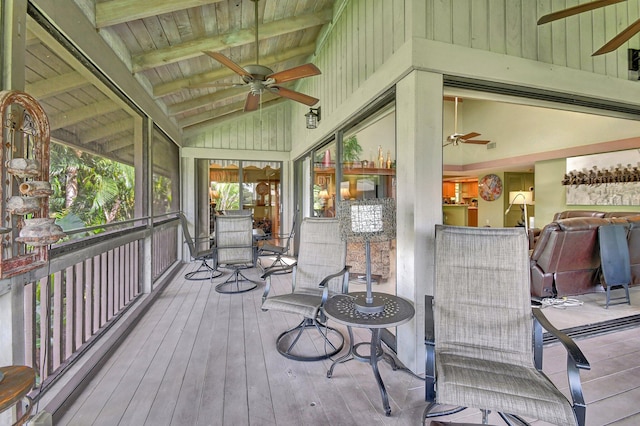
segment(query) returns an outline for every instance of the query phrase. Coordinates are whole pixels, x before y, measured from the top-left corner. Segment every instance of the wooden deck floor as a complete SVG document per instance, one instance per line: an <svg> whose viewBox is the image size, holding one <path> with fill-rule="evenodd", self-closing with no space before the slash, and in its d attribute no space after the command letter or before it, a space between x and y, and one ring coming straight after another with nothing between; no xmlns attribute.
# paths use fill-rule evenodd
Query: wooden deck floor
<svg viewBox="0 0 640 426"><path fill-rule="evenodd" d="M392 412L390 418L384 415L380 395L370 368L366 363L353 361L337 366L332 379L325 377L330 361L302 363L284 358L275 349L276 335L299 321L296 316L260 311L262 287L244 294L228 295L217 293L209 282L185 281L182 275L198 265L190 263L167 288L67 412L56 425L325 425L419 425L424 405L424 382L405 372L392 370L386 362L380 362L381 372L389 393ZM637 328L584 339L578 342L591 363L592 370L582 374L588 408L587 425L640 425L640 333ZM545 372L565 390L565 354L556 344L545 349ZM286 292L290 287L290 275L275 277L274 292ZM451 418L480 422L479 411L467 410ZM360 331L355 340L368 340L368 333Z"/></svg>

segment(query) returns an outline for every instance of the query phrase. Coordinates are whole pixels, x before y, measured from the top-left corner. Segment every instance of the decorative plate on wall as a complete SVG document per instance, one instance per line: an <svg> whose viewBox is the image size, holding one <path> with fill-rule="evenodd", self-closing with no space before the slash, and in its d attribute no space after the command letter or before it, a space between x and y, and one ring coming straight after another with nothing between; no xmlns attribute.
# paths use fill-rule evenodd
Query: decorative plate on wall
<svg viewBox="0 0 640 426"><path fill-rule="evenodd" d="M496 200L501 196L503 189L502 182L499 176L492 174L488 174L481 178L479 182L479 191L480 195L484 200L488 201L492 201Z"/></svg>

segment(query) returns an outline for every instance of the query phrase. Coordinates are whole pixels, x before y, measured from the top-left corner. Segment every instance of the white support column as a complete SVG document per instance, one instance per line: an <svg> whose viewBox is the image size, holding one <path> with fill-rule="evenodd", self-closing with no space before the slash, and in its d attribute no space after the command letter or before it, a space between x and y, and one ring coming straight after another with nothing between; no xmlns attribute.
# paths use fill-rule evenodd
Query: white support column
<svg viewBox="0 0 640 426"><path fill-rule="evenodd" d="M24 54L26 43L26 20L27 0L3 0L0 9L0 50L2 69L1 90L24 90ZM0 365L25 364L24 341L24 286L19 280L7 279L0 282L0 349ZM4 424L5 416L12 414L8 413L0 416L0 423Z"/></svg>
<svg viewBox="0 0 640 426"><path fill-rule="evenodd" d="M416 373L424 373L424 295L433 293L434 261L434 226L442 221L441 195L442 189L442 114L443 80L441 74L418 71L413 71L396 84L396 113L402 126L396 128L396 138L398 147L396 175L397 179L397 294L414 302L416 314L412 322L398 327L397 342L398 355L403 364Z"/></svg>

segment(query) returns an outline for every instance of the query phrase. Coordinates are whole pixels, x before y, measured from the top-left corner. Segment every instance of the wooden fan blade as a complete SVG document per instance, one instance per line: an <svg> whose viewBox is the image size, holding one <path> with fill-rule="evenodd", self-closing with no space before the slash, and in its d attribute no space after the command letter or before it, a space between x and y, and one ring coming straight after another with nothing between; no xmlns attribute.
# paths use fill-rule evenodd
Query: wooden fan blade
<svg viewBox="0 0 640 426"><path fill-rule="evenodd" d="M260 96L252 93L249 93L247 96L244 107L244 112L249 112L257 110L259 106L260 100Z"/></svg>
<svg viewBox="0 0 640 426"><path fill-rule="evenodd" d="M488 140L478 140L472 139L470 140L464 140L463 142L467 144L474 144L485 145L491 142Z"/></svg>
<svg viewBox="0 0 640 426"><path fill-rule="evenodd" d="M474 132L472 132L467 134L459 136L459 140L460 139L467 141L466 140L482 135L481 134Z"/></svg>
<svg viewBox="0 0 640 426"><path fill-rule="evenodd" d="M282 87L276 86L272 86L268 89L277 95L311 106L312 106L319 102L319 99Z"/></svg>
<svg viewBox="0 0 640 426"><path fill-rule="evenodd" d="M592 2L579 5L548 14L543 16L538 20L537 24L539 25L547 23L556 20L575 15L581 13L599 8L610 5L618 3L627 0L598 0Z"/></svg>
<svg viewBox="0 0 640 426"><path fill-rule="evenodd" d="M314 64L308 63L282 71L274 73L266 77L268 79L274 79L276 84L278 84L303 78L318 75L322 73Z"/></svg>
<svg viewBox="0 0 640 426"><path fill-rule="evenodd" d="M253 78L250 73L249 73L243 68L239 65L234 62L230 59L218 52L203 51L204 53L222 64L241 76L253 80Z"/></svg>
<svg viewBox="0 0 640 426"><path fill-rule="evenodd" d="M614 51L636 34L640 31L640 18L632 24L613 38L599 49L591 55L595 56Z"/></svg>

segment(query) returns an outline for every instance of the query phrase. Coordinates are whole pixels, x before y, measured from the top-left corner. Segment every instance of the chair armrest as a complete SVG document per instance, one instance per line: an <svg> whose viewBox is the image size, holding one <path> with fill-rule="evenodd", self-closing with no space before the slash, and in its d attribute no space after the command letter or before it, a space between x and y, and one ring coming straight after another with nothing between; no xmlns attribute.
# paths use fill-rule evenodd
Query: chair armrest
<svg viewBox="0 0 640 426"><path fill-rule="evenodd" d="M579 424L584 426L586 415L586 405L583 394L580 376L580 369L590 370L590 364L575 342L568 336L553 326L539 308L533 308L534 326L534 359L535 365L538 370L542 370L542 332L541 328L545 328L550 333L558 339L567 351L567 377L574 410Z"/></svg>
<svg viewBox="0 0 640 426"><path fill-rule="evenodd" d="M317 285L321 288L323 288L323 293L322 297L321 306L323 306L328 298L328 293L329 289L327 284L331 279L339 277L344 275L345 279L343 283L343 291L344 293L348 284L348 274L350 267L346 265L342 270L336 273L327 276Z"/></svg>
<svg viewBox="0 0 640 426"><path fill-rule="evenodd" d="M271 285L271 276L275 273L280 272L280 273L284 270L290 269L294 270L295 275L295 270L297 263L292 264L282 268L278 268L275 270L267 270L261 277L265 282L265 286L262 298L262 304L266 300L270 291ZM294 284L294 280L292 280L292 287Z"/></svg>
<svg viewBox="0 0 640 426"><path fill-rule="evenodd" d="M576 343L571 338L551 324L542 311L538 308L532 309L534 318L535 319L534 326L539 329L538 326L540 326L556 337L565 348L567 350L568 356L578 369L590 370L590 365L587 359ZM542 367L542 363L540 359L540 370Z"/></svg>

